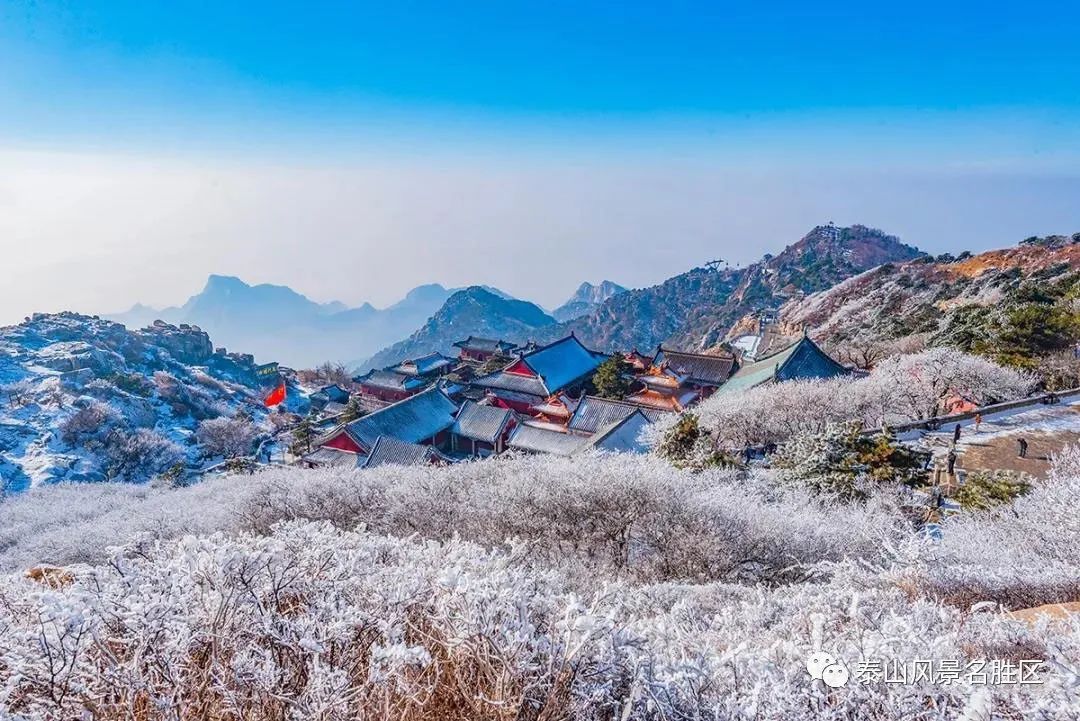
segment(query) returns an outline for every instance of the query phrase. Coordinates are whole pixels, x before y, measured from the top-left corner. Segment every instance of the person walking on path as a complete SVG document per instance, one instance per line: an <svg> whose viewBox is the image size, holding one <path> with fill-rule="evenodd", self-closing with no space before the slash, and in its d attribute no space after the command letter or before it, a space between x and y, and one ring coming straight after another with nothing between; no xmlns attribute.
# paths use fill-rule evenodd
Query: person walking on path
<svg viewBox="0 0 1080 721"><path fill-rule="evenodd" d="M953 434L953 442L954 444L958 442L961 436L961 426L958 422L955 426Z"/></svg>
<svg viewBox="0 0 1080 721"><path fill-rule="evenodd" d="M1026 458L1028 450L1028 441L1022 437L1018 439L1018 458Z"/></svg>
<svg viewBox="0 0 1080 721"><path fill-rule="evenodd" d="M955 467L957 459L957 455L955 449L950 449L950 450L947 456L947 474L952 477L955 473Z"/></svg>
<svg viewBox="0 0 1080 721"><path fill-rule="evenodd" d="M975 433L979 432L982 421L981 413L975 413L974 419Z"/></svg>

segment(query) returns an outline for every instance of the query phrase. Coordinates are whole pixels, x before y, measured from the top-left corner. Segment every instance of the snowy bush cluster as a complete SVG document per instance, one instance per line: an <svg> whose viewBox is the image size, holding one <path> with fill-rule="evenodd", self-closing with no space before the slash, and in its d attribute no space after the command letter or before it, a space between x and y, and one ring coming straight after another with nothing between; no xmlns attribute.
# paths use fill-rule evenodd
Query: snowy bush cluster
<svg viewBox="0 0 1080 721"><path fill-rule="evenodd" d="M876 558L881 539L896 534L896 515L883 499L859 508L833 508L798 490L778 489L766 475L746 476L715 470L696 475L677 470L660 459L617 454L569 459L538 457L481 461L444 468L391 466L359 472L337 469L267 469L253 476L212 478L184 489L107 485L43 487L0 503L0 570L16 570L38 564L100 563L117 539L171 539L190 533L243 530L265 533L281 520L325 520L347 530L361 525L379 534L447 540L457 537L492 547L514 538L526 541L530 560L584 571L629 575L642 580L722 579L783 573L793 565L851 557ZM846 528L844 535L832 532L840 524Z"/></svg>
<svg viewBox="0 0 1080 721"><path fill-rule="evenodd" d="M1000 366L988 360L945 348L934 348L920 353L892 356L880 362L869 375L863 377L788 382L764 385L738 393L713 395L696 409L702 427L719 447L732 449L778 443L794 436L820 433L829 426L856 422L868 429L929 418L942 413L949 399L966 399L981 405L1024 397L1034 389L1036 380L1033 375ZM655 424L654 434L662 434L670 424Z"/></svg>
<svg viewBox="0 0 1080 721"><path fill-rule="evenodd" d="M615 456L503 459L442 468L383 468L366 471L280 469L173 490L113 485L39 488L0 504L0 562L9 574L0 585L0 714L16 719L528 719L1073 719L1080 704L1080 620L1025 624L1001 612L1054 601L1080 601L1080 529L1074 509L1080 486L1080 452L1059 458L1053 477L1007 509L958 518L938 544L919 540L886 499L838 506L775 484L767 473L684 472L654 458ZM835 690L809 678L803 662L820 648L854 668L862 660L1043 660L1038 684L983 685L966 677L953 684L856 682ZM25 570L42 563L63 566L25 576Z"/></svg>

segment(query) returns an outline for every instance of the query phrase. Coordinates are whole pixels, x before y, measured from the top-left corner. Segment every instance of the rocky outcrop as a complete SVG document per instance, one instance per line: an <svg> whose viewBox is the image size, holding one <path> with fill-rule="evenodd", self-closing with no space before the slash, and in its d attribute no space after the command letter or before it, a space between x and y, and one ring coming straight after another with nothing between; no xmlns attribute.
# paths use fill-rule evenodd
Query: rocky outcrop
<svg viewBox="0 0 1080 721"><path fill-rule="evenodd" d="M33 315L18 325L0 328L0 491L15 492L36 484L64 481L97 481L109 479L140 483L180 462L199 462L199 450L193 436L200 421L243 410L253 418L266 420L266 411L261 402L267 380L256 376L253 356L241 354L215 354L209 336L196 326L159 323L132 332L120 324L96 317L67 312Z"/></svg>
<svg viewBox="0 0 1080 721"><path fill-rule="evenodd" d="M177 361L191 365L205 365L215 351L209 335L197 326L186 324L172 325L158 319L150 325L135 332L141 337L151 344L164 349Z"/></svg>

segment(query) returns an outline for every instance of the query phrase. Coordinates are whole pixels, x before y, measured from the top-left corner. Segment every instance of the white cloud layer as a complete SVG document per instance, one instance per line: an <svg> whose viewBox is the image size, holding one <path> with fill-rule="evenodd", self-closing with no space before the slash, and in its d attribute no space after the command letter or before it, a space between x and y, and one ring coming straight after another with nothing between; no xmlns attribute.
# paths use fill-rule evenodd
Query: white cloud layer
<svg viewBox="0 0 1080 721"><path fill-rule="evenodd" d="M652 155L566 160L564 156L387 158L308 164L243 159L8 150L0 153L0 258L6 267L0 287L0 322L12 322L31 312L70 309L93 313L117 311L139 301L157 305L176 304L200 289L208 273L235 274L248 281L286 284L318 301L391 303L416 284L435 281L453 286L484 282L553 307L582 281L608 278L630 286L650 285L716 256L744 264L794 241L816 223L861 223L880 227L931 252L975 250L1010 244L1031 234L1080 231L1080 175L1007 171L982 168L875 170L868 161L854 167L771 164L766 168L719 160L665 159Z"/></svg>

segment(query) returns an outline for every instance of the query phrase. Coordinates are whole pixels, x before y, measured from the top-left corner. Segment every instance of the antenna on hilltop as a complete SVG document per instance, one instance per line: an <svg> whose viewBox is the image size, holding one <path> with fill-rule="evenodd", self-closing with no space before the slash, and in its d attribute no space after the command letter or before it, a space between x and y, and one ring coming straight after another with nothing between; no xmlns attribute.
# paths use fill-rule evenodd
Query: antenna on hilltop
<svg viewBox="0 0 1080 721"><path fill-rule="evenodd" d="M728 264L726 260L720 259L715 259L705 263L705 267L706 267L712 270L717 270L722 265L727 266Z"/></svg>

